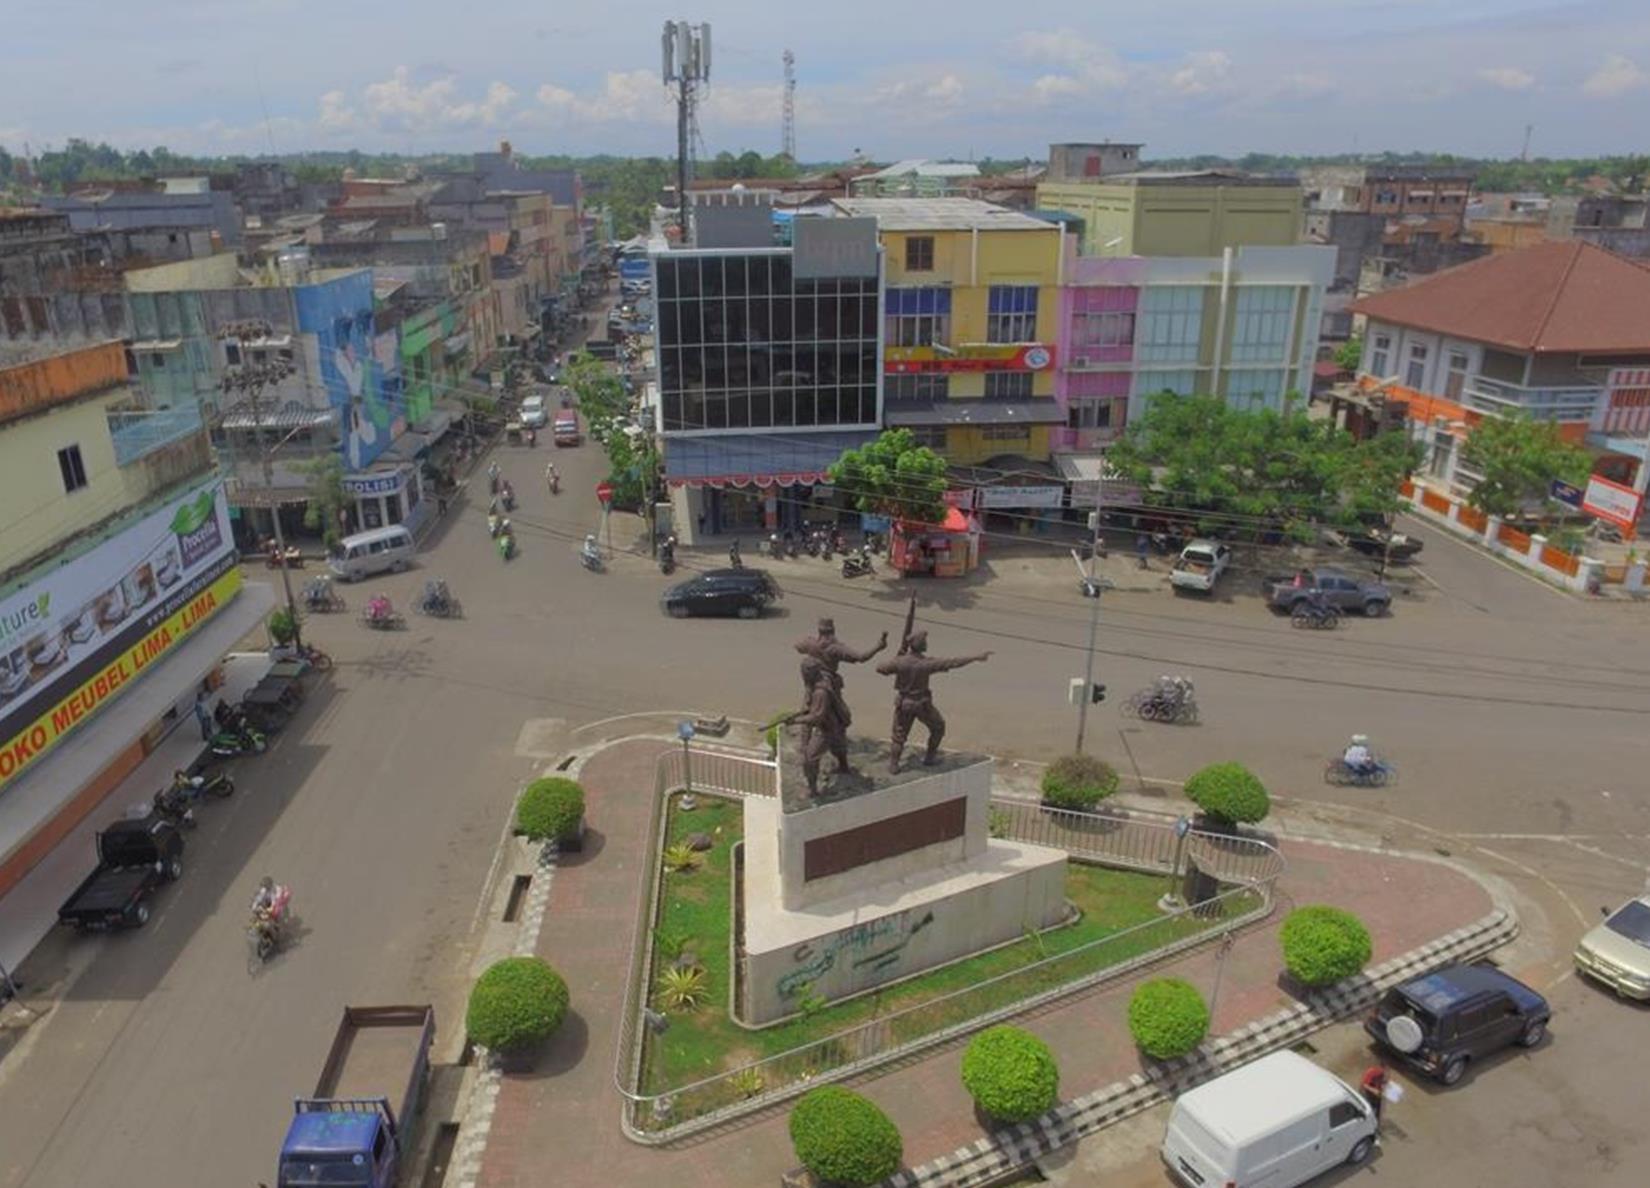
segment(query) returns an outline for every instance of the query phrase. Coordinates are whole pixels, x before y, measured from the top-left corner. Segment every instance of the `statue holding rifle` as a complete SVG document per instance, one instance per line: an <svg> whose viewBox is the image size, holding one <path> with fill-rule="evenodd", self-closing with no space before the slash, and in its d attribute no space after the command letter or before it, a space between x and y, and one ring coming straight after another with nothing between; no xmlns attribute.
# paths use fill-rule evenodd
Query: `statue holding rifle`
<svg viewBox="0 0 1650 1188"><path fill-rule="evenodd" d="M920 721L928 728L928 743L923 763L930 766L937 762L938 751L946 729L945 720L934 704L930 684L932 675L988 660L993 653L988 651L977 655L947 659L927 656L927 632L914 629L916 602L914 594L910 601L900 648L896 657L877 665L877 673L893 676L895 681L895 701L890 742L890 772L897 773L904 747L913 724Z"/></svg>

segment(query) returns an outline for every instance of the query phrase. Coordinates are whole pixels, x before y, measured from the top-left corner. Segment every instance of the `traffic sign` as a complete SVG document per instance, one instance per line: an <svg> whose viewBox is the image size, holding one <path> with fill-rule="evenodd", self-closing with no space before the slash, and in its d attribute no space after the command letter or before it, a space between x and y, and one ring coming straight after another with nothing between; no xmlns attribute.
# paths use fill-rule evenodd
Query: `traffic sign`
<svg viewBox="0 0 1650 1188"><path fill-rule="evenodd" d="M614 488L611 482L603 481L597 484L595 489L597 498L604 508L610 506L613 496Z"/></svg>

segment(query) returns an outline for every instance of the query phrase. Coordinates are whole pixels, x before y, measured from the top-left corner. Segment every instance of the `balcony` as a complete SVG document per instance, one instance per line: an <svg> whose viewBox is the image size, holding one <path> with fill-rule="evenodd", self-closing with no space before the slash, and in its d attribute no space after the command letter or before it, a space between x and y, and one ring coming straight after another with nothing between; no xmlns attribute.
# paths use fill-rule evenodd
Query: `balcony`
<svg viewBox="0 0 1650 1188"><path fill-rule="evenodd" d="M1465 407L1482 414L1502 416L1522 413L1536 420L1591 423L1605 396L1605 390L1598 386L1531 387L1475 376L1467 379L1462 386L1460 401Z"/></svg>
<svg viewBox="0 0 1650 1188"><path fill-rule="evenodd" d="M107 419L117 465L125 467L169 445L202 433L203 424L198 404L189 403L163 409L121 409L108 412Z"/></svg>

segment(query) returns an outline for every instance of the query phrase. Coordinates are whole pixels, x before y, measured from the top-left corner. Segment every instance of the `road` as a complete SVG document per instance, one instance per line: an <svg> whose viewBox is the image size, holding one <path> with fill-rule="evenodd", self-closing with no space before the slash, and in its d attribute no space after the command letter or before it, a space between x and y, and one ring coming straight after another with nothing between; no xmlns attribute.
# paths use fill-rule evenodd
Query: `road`
<svg viewBox="0 0 1650 1188"><path fill-rule="evenodd" d="M787 593L778 614L760 622L668 620L657 605L665 580L645 557L621 553L603 576L579 568L576 543L597 526L598 449L555 450L504 447L497 456L520 495L518 560L501 563L484 530L484 497L457 500L413 572L347 590L354 607L379 587L406 606L425 577L445 576L467 609L458 623L412 618L406 633L366 633L350 615L314 619L308 631L339 665L267 756L239 765L235 799L203 808L184 881L164 893L153 925L127 937L50 939L22 970L45 1013L0 1060L0 1188L251 1184L268 1179L292 1097L309 1090L345 1002L435 1001L442 1059L454 1059L478 899L514 792L579 725L651 709L762 718L798 699L792 641L827 613L855 646L899 629L907 587L886 580L847 582L821 560L768 562ZM1427 547L1411 594L1388 620L1352 620L1333 634L1295 631L1241 591L1208 602L1154 591L1108 593L1102 605L1099 670L1112 695L1089 719L1090 746L1160 795L1205 762L1236 757L1261 772L1276 794L1333 805L1377 831L1489 865L1537 909L1534 928L1550 958L1606 903L1641 884L1650 834L1642 617L1634 607L1587 605L1419 526ZM935 681L954 739L1005 755L1044 759L1071 747L1076 711L1064 703L1067 678L1081 673L1089 612L1063 564L1005 548L970 583L916 585L935 655L996 650L991 662ZM1561 1004L1551 1048L1460 1093L1429 1100L1443 1117L1495 1117L1554 1079L1569 1078L1578 1110L1604 1128L1625 1167L1647 1155L1628 1107L1638 1080L1608 1042L1572 1043L1565 1021L1644 1030L1646 1015L1562 980L1562 960L1531 960ZM264 872L295 884L299 944L256 977L244 970L243 906ZM1166 670L1194 678L1205 719L1197 728L1146 726L1119 716L1123 695ZM1353 731L1367 732L1402 767L1402 782L1381 792L1324 788L1321 763ZM846 670L847 696L863 729L880 729L890 693L869 667ZM562 494L550 497L542 473L552 456L565 474ZM687 568L723 564L719 555L685 554Z"/></svg>

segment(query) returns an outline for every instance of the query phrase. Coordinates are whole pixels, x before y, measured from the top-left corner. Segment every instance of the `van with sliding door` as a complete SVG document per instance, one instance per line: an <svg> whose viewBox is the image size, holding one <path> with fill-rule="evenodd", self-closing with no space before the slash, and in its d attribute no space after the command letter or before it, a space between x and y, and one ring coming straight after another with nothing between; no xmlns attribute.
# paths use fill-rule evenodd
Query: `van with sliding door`
<svg viewBox="0 0 1650 1188"><path fill-rule="evenodd" d="M416 549L411 532L405 526L393 525L352 535L343 539L337 551L328 556L328 567L342 581L355 581L383 572L404 570L411 565Z"/></svg>
<svg viewBox="0 0 1650 1188"><path fill-rule="evenodd" d="M1294 1188L1335 1167L1365 1163L1376 1145L1376 1121L1368 1104L1340 1079L1294 1052L1279 1051L1182 1094L1175 1102L1161 1149L1163 1159L1177 1180L1190 1188Z"/></svg>

